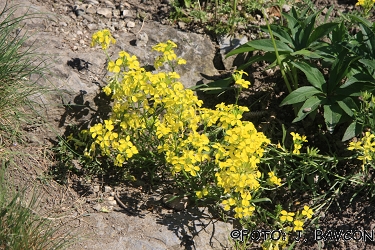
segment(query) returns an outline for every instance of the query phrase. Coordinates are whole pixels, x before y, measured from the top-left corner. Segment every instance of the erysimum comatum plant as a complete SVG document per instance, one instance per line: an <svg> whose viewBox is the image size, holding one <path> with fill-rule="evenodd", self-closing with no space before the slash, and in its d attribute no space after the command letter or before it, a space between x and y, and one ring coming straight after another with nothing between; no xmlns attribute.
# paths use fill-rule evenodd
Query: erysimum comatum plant
<svg viewBox="0 0 375 250"><path fill-rule="evenodd" d="M148 72L140 66L136 57L121 50L118 58L109 62L108 69L113 74L107 86L102 89L107 95L111 95L113 100L112 115L101 123L96 124L84 132L95 140L86 150L85 155L90 158L94 158L99 154L106 156L118 167L125 167L129 160L140 161L144 158L158 160L162 166L158 169L147 169L154 172L151 176L156 176L156 171L160 171L174 178L177 184L184 188L186 193L201 199L211 197L222 201L225 210L234 209L237 218L250 217L254 210L254 203L267 199L258 199L262 188L260 180L262 173L258 170L257 165L263 155L264 146L270 142L263 134L257 131L251 122L241 121L243 112L249 111L245 106L218 104L215 110L201 108L202 101L197 99L192 90L186 89L179 80L179 75L175 72ZM155 60L155 68L161 68L164 63L168 63L173 68L179 64L186 63L183 59L176 56L173 49L178 46L172 41L155 45L152 49L163 54ZM97 32L93 36L93 45L100 44L105 51L109 44L116 42L107 30ZM249 86L249 82L242 80L242 72L238 72L235 79L240 88ZM266 186L275 184L267 182ZM278 178L273 174L273 179Z"/></svg>

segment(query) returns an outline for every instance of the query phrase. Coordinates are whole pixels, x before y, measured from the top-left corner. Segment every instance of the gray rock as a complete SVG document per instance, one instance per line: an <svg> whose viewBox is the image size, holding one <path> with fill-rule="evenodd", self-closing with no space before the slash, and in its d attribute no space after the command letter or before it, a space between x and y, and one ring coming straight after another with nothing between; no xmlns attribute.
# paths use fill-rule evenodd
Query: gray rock
<svg viewBox="0 0 375 250"><path fill-rule="evenodd" d="M181 21L180 22L179 20L178 25L180 29L185 29L186 27L186 23Z"/></svg>
<svg viewBox="0 0 375 250"><path fill-rule="evenodd" d="M97 12L96 8L92 7L94 6L90 6L86 9L86 13L89 14L95 14Z"/></svg>
<svg viewBox="0 0 375 250"><path fill-rule="evenodd" d="M136 46L146 46L148 41L148 37L147 33L143 32L142 32L138 34L137 37L136 42Z"/></svg>
<svg viewBox="0 0 375 250"><path fill-rule="evenodd" d="M97 30L98 30L98 28L97 24L93 23L91 23L87 25L87 28L92 31Z"/></svg>
<svg viewBox="0 0 375 250"><path fill-rule="evenodd" d="M97 10L97 14L101 15L107 18L111 18L112 14L112 9L110 8L98 8Z"/></svg>
<svg viewBox="0 0 375 250"><path fill-rule="evenodd" d="M95 5L98 5L100 3L96 0L85 0L84 3Z"/></svg>
<svg viewBox="0 0 375 250"><path fill-rule="evenodd" d="M89 22L93 23L95 21L93 17L89 15L83 15L82 17Z"/></svg>
<svg viewBox="0 0 375 250"><path fill-rule="evenodd" d="M101 205L98 203L96 204L92 207L94 210L99 212L101 209Z"/></svg>
<svg viewBox="0 0 375 250"><path fill-rule="evenodd" d="M237 66L244 63L243 61L239 60L238 59L236 63L235 60L237 58L243 57L243 55L236 56L232 56L227 58L225 58L227 53L240 46L248 42L248 38L246 36L240 37L234 37L227 35L225 36L219 36L218 39L219 44L220 52L225 69L229 70L235 66Z"/></svg>
<svg viewBox="0 0 375 250"><path fill-rule="evenodd" d="M132 14L130 10L126 9L121 11L121 15L124 17L132 17Z"/></svg>
<svg viewBox="0 0 375 250"><path fill-rule="evenodd" d="M135 26L135 22L131 21L128 21L127 23L127 27L130 28L134 28Z"/></svg>
<svg viewBox="0 0 375 250"><path fill-rule="evenodd" d="M115 8L115 6L113 2L108 0L105 0L104 3L106 6L107 7L113 9Z"/></svg>

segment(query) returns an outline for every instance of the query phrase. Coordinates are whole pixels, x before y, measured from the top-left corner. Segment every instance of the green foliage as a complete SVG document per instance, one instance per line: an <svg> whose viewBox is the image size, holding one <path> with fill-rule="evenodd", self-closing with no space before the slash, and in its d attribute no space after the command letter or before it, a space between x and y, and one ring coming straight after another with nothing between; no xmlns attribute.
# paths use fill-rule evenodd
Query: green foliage
<svg viewBox="0 0 375 250"><path fill-rule="evenodd" d="M302 64L302 67L307 67L305 63L312 59L315 59L323 57L319 53L319 48L327 46L327 42L320 40L337 27L338 23L327 23L317 26L316 21L317 16L322 12L320 11L307 16L308 8L300 13L294 8L292 8L291 14L284 13L282 14L286 21L288 26L282 26L278 24L272 24L262 28L263 30L271 35L271 39L263 39L251 41L228 53L227 57L233 55L256 51L262 51L266 53L254 56L246 63L239 68L244 69L256 62L265 61L270 63L269 68L273 68L277 66L284 72L283 76L289 92L298 88L298 81L296 68L298 68L296 65ZM289 85L291 81L292 86Z"/></svg>
<svg viewBox="0 0 375 250"><path fill-rule="evenodd" d="M41 76L43 75L45 68L40 65L43 61L34 51L32 47L27 47L23 46L25 42L29 38L22 28L22 21L31 18L36 18L35 14L25 14L16 18L12 17L18 6L9 7L7 1L0 13L0 129L3 133L4 137L7 137L10 141L19 139L17 131L20 123L31 119L30 113L24 110L34 110L35 106L30 97L37 95L45 91L41 86L30 80L30 76L33 74ZM33 116L36 113L31 112Z"/></svg>
<svg viewBox="0 0 375 250"><path fill-rule="evenodd" d="M12 189L11 183L7 181L5 172L6 170L6 164L4 161L0 171L0 249L7 249L17 250L30 249L36 250L55 249L63 249L69 243L68 240L70 236L62 234L58 232L60 229L53 226L52 221L37 215L38 201L40 197L39 191L35 188L29 201L27 198L26 189L22 189L18 191L14 191L14 186Z"/></svg>

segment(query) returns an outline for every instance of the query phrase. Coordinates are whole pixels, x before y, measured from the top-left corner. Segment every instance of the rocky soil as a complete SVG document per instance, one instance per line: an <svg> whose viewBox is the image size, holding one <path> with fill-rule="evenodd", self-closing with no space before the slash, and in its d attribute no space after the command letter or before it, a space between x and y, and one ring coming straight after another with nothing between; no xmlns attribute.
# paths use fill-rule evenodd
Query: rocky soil
<svg viewBox="0 0 375 250"><path fill-rule="evenodd" d="M99 92L106 83L106 56L97 48L90 48L91 36L98 29L109 28L118 42L109 51L112 56L119 51L124 50L138 57L142 65L152 65L155 55L150 48L157 43L172 39L179 47L176 53L188 61L179 72L186 87L194 86L218 77L224 70L230 70L233 65L233 60L223 60L222 55L231 45L227 38L216 39L204 34L203 29L187 27L182 23L172 23L168 18L170 7L168 0L128 0L84 0L80 1L68 0L17 0L10 2L20 4L16 16L29 10L29 13L38 13L39 18L28 19L21 31L33 34L26 44L36 46L37 51L47 56L48 75L37 83L54 90L34 98L40 105L41 116L27 126L26 145L12 145L14 151L21 150L31 154L19 161L19 166L10 173L21 184L39 183L44 194L40 202L42 211L47 212L50 219L77 239L68 249L231 249L230 232L237 225L232 221L224 222L203 207L191 207L183 200L175 204L166 205L163 190L147 190L145 183L113 184L100 179L88 180L83 177L69 176L64 184L59 184L45 173L56 163L50 148L57 143L57 137L67 133L67 126L73 124L93 124L102 118L108 110L108 101ZM375 228L375 207L364 197L359 197L354 204L344 201L325 214L321 214L320 225L324 228L362 227L367 230ZM311 241L298 244L298 249L319 249L319 245L324 249L375 249L373 242L343 242L319 243ZM253 92L261 92L275 84L271 82L264 86L266 74L254 69ZM353 4L333 1L341 10L346 11L353 8ZM243 43L252 38L243 34L237 38L235 44ZM328 5L332 2L316 1L316 4ZM282 89L273 92L274 96L281 95Z"/></svg>

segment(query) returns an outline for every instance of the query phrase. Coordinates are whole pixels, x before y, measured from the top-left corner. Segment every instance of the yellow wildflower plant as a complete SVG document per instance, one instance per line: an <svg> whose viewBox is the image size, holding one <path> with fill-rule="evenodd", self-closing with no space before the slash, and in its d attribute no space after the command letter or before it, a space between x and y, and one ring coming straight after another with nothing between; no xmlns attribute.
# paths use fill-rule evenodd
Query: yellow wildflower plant
<svg viewBox="0 0 375 250"><path fill-rule="evenodd" d="M357 157L357 159L362 161L362 169L364 172L365 165L369 164L373 164L373 160L375 157L375 135L370 132L365 132L365 133L364 137L360 140L356 142L350 142L348 149L352 151L355 150L359 152L360 156Z"/></svg>
<svg viewBox="0 0 375 250"><path fill-rule="evenodd" d="M284 221L292 222L293 220L293 216L296 214L293 212L287 212L286 210L282 210L280 214L281 214L280 219L281 222L286 222Z"/></svg>
<svg viewBox="0 0 375 250"><path fill-rule="evenodd" d="M300 149L301 149L304 142L307 142L306 136L301 136L300 134L293 132L289 133L291 134L293 138L293 142L294 146L293 154L300 154Z"/></svg>
<svg viewBox="0 0 375 250"><path fill-rule="evenodd" d="M93 34L92 37L91 47L93 47L96 45L100 45L104 51L105 50L106 50L112 42L113 45L114 43L115 45L116 41L112 36L109 30L108 29L104 29Z"/></svg>
<svg viewBox="0 0 375 250"><path fill-rule="evenodd" d="M147 157L157 157L164 159L163 171L171 176L184 186L185 190L200 199L220 192L221 196L217 196L226 210L234 209L236 218L246 218L252 216L255 209L252 196L262 187L261 173L258 168L266 146L271 141L262 133L257 131L252 122L242 120L243 113L250 110L245 106L218 104L214 110L201 107L204 103L199 100L192 90L186 89L179 80L180 76L174 69L175 65L187 63L184 59L177 57L174 50L178 46L172 41L155 45L152 49L162 54L155 59L155 69L166 63L172 67L172 72L164 72L160 71L148 72L141 67L136 57L124 51L119 52L117 58L109 61L107 70L112 73L108 85L103 88L103 92L112 98L112 111L110 117L102 122L95 124L89 129L89 133L94 141L84 152L87 157L94 158L98 152L112 160L115 166L123 167L131 159L146 158L140 154L148 154ZM100 31L93 35L92 45L99 44L105 51L110 44L115 42L108 31ZM247 87L250 83L242 80L243 71L238 71L235 75L237 83L241 87ZM273 174L270 178L271 182L277 185L281 185L280 179ZM219 132L223 136L217 136Z"/></svg>
<svg viewBox="0 0 375 250"><path fill-rule="evenodd" d="M358 3L357 1L356 6L361 6L363 9L365 16L367 16L369 12L370 12L374 5L375 1L375 0L358 0Z"/></svg>

